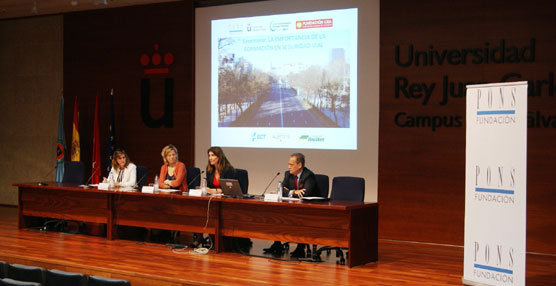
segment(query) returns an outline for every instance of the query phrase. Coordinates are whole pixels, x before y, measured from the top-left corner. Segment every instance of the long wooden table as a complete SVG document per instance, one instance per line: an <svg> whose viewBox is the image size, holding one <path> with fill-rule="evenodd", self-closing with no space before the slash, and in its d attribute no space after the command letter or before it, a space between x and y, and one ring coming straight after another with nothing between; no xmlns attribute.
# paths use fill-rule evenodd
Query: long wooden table
<svg viewBox="0 0 556 286"><path fill-rule="evenodd" d="M378 260L378 204L345 201L307 202L264 202L261 198L241 199L214 197L195 197L178 194L148 194L135 191L99 190L95 188L84 189L74 184L49 182L45 187L34 183L17 183L19 197L18 212L18 228L31 227L33 217L44 217L107 224L107 239L117 239L115 228L119 225L132 226L215 234L215 252L224 251L222 236L254 238L343 247L349 249L347 265L351 267Z"/></svg>

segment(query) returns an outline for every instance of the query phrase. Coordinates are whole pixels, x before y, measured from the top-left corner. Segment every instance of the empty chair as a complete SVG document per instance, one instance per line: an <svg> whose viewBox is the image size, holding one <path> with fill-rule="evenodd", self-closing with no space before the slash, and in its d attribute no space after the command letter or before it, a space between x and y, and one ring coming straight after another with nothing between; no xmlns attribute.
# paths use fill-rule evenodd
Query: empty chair
<svg viewBox="0 0 556 286"><path fill-rule="evenodd" d="M68 272L57 270L46 270L45 285L48 286L87 286L87 276L84 274Z"/></svg>
<svg viewBox="0 0 556 286"><path fill-rule="evenodd" d="M196 167L186 166L187 178L187 184L189 189L194 189L200 186L201 177L200 174L200 169Z"/></svg>
<svg viewBox="0 0 556 286"><path fill-rule="evenodd" d="M333 179L330 200L342 200L363 202L365 193L365 182L363 178L357 177L334 177Z"/></svg>
<svg viewBox="0 0 556 286"><path fill-rule="evenodd" d="M137 182L136 183L139 190L146 184L147 178L148 169L146 166L138 165L136 167L136 178Z"/></svg>
<svg viewBox="0 0 556 286"><path fill-rule="evenodd" d="M23 281L16 280L9 278L2 278L4 279L0 279L0 286L4 286L2 285L9 286L42 286L43 284L35 282Z"/></svg>
<svg viewBox="0 0 556 286"><path fill-rule="evenodd" d="M7 276L7 267L8 263L4 261L0 261L0 279L8 277Z"/></svg>
<svg viewBox="0 0 556 286"><path fill-rule="evenodd" d="M17 264L8 264L7 271L7 277L12 279L21 281L34 282L44 284L44 276L45 270L40 267L29 266Z"/></svg>
<svg viewBox="0 0 556 286"><path fill-rule="evenodd" d="M130 282L126 280L107 278L99 276L89 276L88 285L89 286L129 286Z"/></svg>
<svg viewBox="0 0 556 286"><path fill-rule="evenodd" d="M317 185L317 189L319 190L320 196L324 198L328 198L329 190L329 178L327 175L321 174L315 174L316 181Z"/></svg>
<svg viewBox="0 0 556 286"><path fill-rule="evenodd" d="M237 169L236 167L236 175L237 173L239 183L243 194L247 194L248 192L249 179L248 178L248 171L244 169Z"/></svg>
<svg viewBox="0 0 556 286"><path fill-rule="evenodd" d="M64 161L64 172L62 180L63 183L69 183L80 184L89 183L84 181L84 177L85 169L84 164L80 161ZM54 228L58 231L63 231L67 229L67 220L56 220Z"/></svg>
<svg viewBox="0 0 556 286"><path fill-rule="evenodd" d="M363 178L357 177L349 177L346 176L342 177L333 177L332 188L330 198L332 200L337 200L354 201L363 202L365 193L365 182ZM313 252L313 257L311 258L315 261L322 261L320 255L322 251L326 250L329 255L331 250L336 250L336 256L340 258L340 259L337 263L344 265L345 264L345 260L342 248L338 247L323 246L319 249ZM346 259L348 255L346 251Z"/></svg>
<svg viewBox="0 0 556 286"><path fill-rule="evenodd" d="M64 174L62 180L62 182L66 183L84 184L84 165L82 162L78 161L65 161L64 164Z"/></svg>

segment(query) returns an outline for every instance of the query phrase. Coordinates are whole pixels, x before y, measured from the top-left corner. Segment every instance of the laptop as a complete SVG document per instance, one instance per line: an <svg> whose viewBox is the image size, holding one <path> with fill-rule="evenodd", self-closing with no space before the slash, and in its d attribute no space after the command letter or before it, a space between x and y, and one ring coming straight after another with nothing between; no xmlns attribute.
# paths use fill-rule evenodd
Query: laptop
<svg viewBox="0 0 556 286"><path fill-rule="evenodd" d="M235 197L243 197L243 194L238 180L234 179L220 179L220 186L222 190L223 195Z"/></svg>

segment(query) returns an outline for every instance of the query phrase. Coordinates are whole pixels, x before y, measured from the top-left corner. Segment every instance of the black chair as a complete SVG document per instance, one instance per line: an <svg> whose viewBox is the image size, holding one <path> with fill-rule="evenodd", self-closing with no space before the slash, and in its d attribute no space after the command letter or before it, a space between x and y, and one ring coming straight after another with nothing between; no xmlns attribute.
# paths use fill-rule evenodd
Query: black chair
<svg viewBox="0 0 556 286"><path fill-rule="evenodd" d="M137 186L139 190L145 185L146 185L147 180L147 176L148 169L146 166L138 165L136 167L136 174Z"/></svg>
<svg viewBox="0 0 556 286"><path fill-rule="evenodd" d="M315 174L316 181L318 190L319 190L320 196L324 198L328 198L329 190L329 176L322 174Z"/></svg>
<svg viewBox="0 0 556 286"><path fill-rule="evenodd" d="M248 178L248 171L244 169L237 169L236 167L236 175L237 173L239 183L243 194L247 194L248 192L249 179Z"/></svg>
<svg viewBox="0 0 556 286"><path fill-rule="evenodd" d="M87 277L85 274L66 272L58 270L46 270L45 285L48 286L87 286Z"/></svg>
<svg viewBox="0 0 556 286"><path fill-rule="evenodd" d="M365 182L363 178L355 177L333 177L332 188L330 198L332 200L342 200L363 202L365 194Z"/></svg>
<svg viewBox="0 0 556 286"><path fill-rule="evenodd" d="M10 278L14 280L30 282L34 282L44 284L45 270L40 267L29 266L17 264L8 264L7 269L7 278Z"/></svg>
<svg viewBox="0 0 556 286"><path fill-rule="evenodd" d="M8 263L4 261L0 261L0 279L8 277L7 276L7 267Z"/></svg>
<svg viewBox="0 0 556 286"><path fill-rule="evenodd" d="M339 200L354 201L363 202L365 193L365 182L363 178L355 177L351 177L346 176L342 177L333 177L332 188L330 198L332 200ZM320 255L322 251L326 250L328 256L332 250L336 250L336 257L341 258L337 262L338 264L345 265L345 261L350 253L346 252L345 259L342 248L338 247L323 246L317 250L313 251L312 261L322 261Z"/></svg>
<svg viewBox="0 0 556 286"><path fill-rule="evenodd" d="M62 180L62 182L72 183L79 184L83 184L84 182L84 164L80 161L65 161L64 164L64 174Z"/></svg>
<svg viewBox="0 0 556 286"><path fill-rule="evenodd" d="M315 174L315 176L317 188L319 192L320 197L327 198L328 198L329 190L329 177L328 175L320 174ZM307 257L311 257L311 250L308 244L307 246ZM313 252L317 251L317 246L318 245L314 244L312 246ZM289 245L288 243L288 247L289 249Z"/></svg>
<svg viewBox="0 0 556 286"><path fill-rule="evenodd" d="M64 172L62 182L66 183L83 184L88 182L84 182L84 178L85 168L83 162L79 161L64 161ZM50 220L46 223L54 223L54 229L58 231L63 231L67 229L67 220ZM80 225L81 228L84 227Z"/></svg>
<svg viewBox="0 0 556 286"><path fill-rule="evenodd" d="M35 282L23 281L16 280L9 278L2 278L4 279L0 279L0 286L42 286L43 284Z"/></svg>
<svg viewBox="0 0 556 286"><path fill-rule="evenodd" d="M129 286L130 282L126 280L107 278L99 276L89 276L88 285L89 286Z"/></svg>
<svg viewBox="0 0 556 286"><path fill-rule="evenodd" d="M320 174L315 174L316 183L318 191L319 191L319 195L324 198L328 198L329 188L329 177L328 175ZM307 257L311 257L311 247L307 244L306 253ZM283 242L283 248L287 250L289 249L289 242L285 242L284 244ZM314 253L317 251L317 245L313 244L312 248Z"/></svg>
<svg viewBox="0 0 556 286"><path fill-rule="evenodd" d="M196 167L186 166L187 178L187 182L188 188L193 189L194 189L200 186L201 178L200 173L200 169Z"/></svg>

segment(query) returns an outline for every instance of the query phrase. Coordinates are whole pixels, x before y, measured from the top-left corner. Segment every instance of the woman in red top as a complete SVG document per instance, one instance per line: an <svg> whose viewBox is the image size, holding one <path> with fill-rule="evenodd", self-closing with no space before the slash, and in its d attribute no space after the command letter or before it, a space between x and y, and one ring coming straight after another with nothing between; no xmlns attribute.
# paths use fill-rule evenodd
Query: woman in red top
<svg viewBox="0 0 556 286"><path fill-rule="evenodd" d="M228 160L224 154L223 150L219 147L210 147L207 152L208 154L208 163L206 168L207 180L207 187L212 188L220 189L220 179L239 179L234 168Z"/></svg>
<svg viewBox="0 0 556 286"><path fill-rule="evenodd" d="M161 167L158 182L159 188L164 189L176 189L182 191L188 190L186 176L186 165L178 160L178 151L176 147L170 144L164 147L161 153L164 163Z"/></svg>

